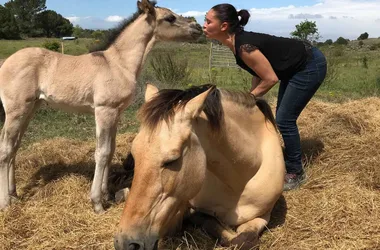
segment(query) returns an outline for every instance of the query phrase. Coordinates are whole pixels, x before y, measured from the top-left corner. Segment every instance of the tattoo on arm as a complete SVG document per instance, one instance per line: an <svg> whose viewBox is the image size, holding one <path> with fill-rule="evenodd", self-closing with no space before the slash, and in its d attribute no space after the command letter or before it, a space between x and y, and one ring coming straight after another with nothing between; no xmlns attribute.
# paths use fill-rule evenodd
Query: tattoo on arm
<svg viewBox="0 0 380 250"><path fill-rule="evenodd" d="M250 44L243 44L245 45L241 45L240 48L241 52L244 52L242 51L249 53L256 50L257 49L259 49L255 46Z"/></svg>

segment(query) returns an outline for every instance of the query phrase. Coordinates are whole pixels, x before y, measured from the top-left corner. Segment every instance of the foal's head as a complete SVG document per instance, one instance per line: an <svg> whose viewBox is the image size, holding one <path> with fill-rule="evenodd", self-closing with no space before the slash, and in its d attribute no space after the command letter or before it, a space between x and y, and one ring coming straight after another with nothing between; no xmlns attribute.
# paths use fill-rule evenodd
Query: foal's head
<svg viewBox="0 0 380 250"><path fill-rule="evenodd" d="M199 37L202 33L202 29L200 25L188 18L181 16L166 8L160 7L154 7L152 3L147 0L142 0L141 2L137 2L140 13L144 13L148 14L150 18L156 22L155 34L155 38L162 41L181 40L193 40Z"/></svg>
<svg viewBox="0 0 380 250"><path fill-rule="evenodd" d="M168 91L157 94L157 89L149 84L145 96L146 102L140 111L141 127L133 142L131 151L135 160L135 171L131 189L125 205L118 232L115 238L115 249L155 249L158 239L168 233L172 232L181 221L183 213L187 207L188 203L200 190L206 173L206 156L192 125L203 110L207 96L214 89L205 87L201 90L197 89L195 97L189 98L188 93L183 94L180 89L178 94Z"/></svg>

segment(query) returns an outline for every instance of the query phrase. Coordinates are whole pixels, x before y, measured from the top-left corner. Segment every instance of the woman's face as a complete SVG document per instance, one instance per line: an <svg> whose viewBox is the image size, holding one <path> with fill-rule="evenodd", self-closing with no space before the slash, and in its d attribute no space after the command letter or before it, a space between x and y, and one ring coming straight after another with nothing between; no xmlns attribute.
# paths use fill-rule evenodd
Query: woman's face
<svg viewBox="0 0 380 250"><path fill-rule="evenodd" d="M217 39L223 31L223 28L221 23L219 19L216 17L215 13L216 12L212 9L207 12L203 28L204 33L207 38Z"/></svg>

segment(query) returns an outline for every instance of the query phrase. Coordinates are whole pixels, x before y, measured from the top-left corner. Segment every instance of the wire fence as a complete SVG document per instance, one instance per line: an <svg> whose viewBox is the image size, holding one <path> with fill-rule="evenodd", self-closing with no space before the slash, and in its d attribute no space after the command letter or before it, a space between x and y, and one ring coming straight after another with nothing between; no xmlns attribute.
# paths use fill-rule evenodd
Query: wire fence
<svg viewBox="0 0 380 250"><path fill-rule="evenodd" d="M228 47L211 43L210 47L209 66L209 71L213 68L236 68L240 67L236 64L236 60L232 52Z"/></svg>

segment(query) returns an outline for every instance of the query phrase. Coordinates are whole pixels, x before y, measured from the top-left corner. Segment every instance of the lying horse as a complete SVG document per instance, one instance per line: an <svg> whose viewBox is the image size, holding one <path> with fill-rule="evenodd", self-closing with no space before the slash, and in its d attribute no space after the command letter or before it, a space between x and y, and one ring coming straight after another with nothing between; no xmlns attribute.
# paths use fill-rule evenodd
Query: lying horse
<svg viewBox="0 0 380 250"><path fill-rule="evenodd" d="M120 116L124 109L130 105L134 98L137 78L146 57L156 40L170 40L174 41L195 40L203 33L200 25L174 13L170 9L156 7L147 0L137 1L138 12L120 26L117 33L112 36L104 51L99 51L79 56L64 55L41 48L29 48L18 51L6 60L0 69L0 96L5 110L6 118L0 137L0 209L7 207L10 203L11 197L16 196L16 188L14 168L16 153L18 149L23 135L31 118L42 102L47 102L50 106L76 112L86 112L95 114L97 143L95 155L96 166L91 191L91 199L96 212L104 211L102 204L102 193L107 197L108 191L107 183L109 167L115 148L115 141L117 125Z"/></svg>
<svg viewBox="0 0 380 250"><path fill-rule="evenodd" d="M134 176L114 243L116 249L156 249L158 239L171 232L181 223L186 211L190 208L212 216L204 216L196 212L193 221L202 225L212 235L218 237L222 245L237 245L243 249L250 249L258 244L258 237L269 221L272 209L282 193L285 170L281 145L270 107L266 102L247 93L227 91L206 85L185 90L163 90L159 92L154 86L148 84L145 96L146 101L139 111L140 129L132 144L131 152L135 163ZM236 231L226 230L222 225L235 227Z"/></svg>

